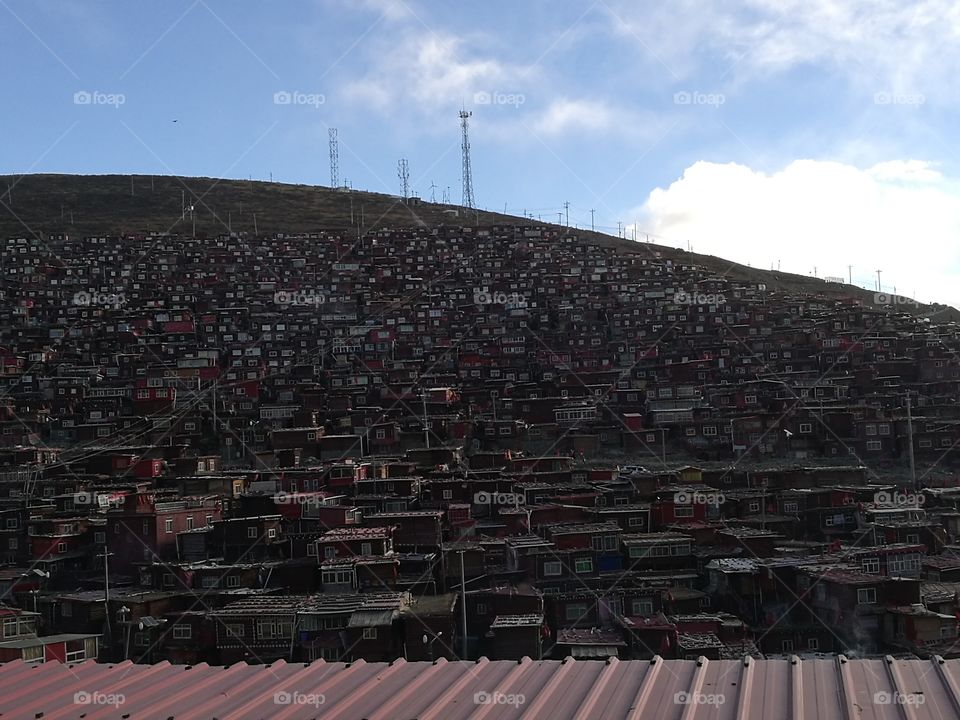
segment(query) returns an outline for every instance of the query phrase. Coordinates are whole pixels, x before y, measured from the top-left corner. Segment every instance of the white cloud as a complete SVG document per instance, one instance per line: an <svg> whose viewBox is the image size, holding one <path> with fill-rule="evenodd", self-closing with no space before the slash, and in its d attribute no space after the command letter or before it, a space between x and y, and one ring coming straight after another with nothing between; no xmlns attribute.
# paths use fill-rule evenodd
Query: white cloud
<svg viewBox="0 0 960 720"><path fill-rule="evenodd" d="M361 79L348 82L344 92L347 99L370 103L381 110L391 106L412 106L426 113L462 102L471 106L475 92L513 92L509 78L517 76L517 70L491 58L471 56L462 41L450 35L427 32L421 28L419 32L410 33L399 39L389 49L381 48L369 72Z"/></svg>
<svg viewBox="0 0 960 720"><path fill-rule="evenodd" d="M873 289L876 268L881 268L883 291L913 296L924 302L944 302L960 308L960 289L956 284L960 253L955 239L960 231L960 186L924 162L913 160L890 161L865 169L837 162L798 160L770 175L736 163L720 164L700 161L686 169L681 178L666 188L655 188L639 211L643 227L671 245L685 248L689 240L695 252L710 254L757 267L780 266L781 270L809 275L816 266L818 276L848 277L847 265L853 265L854 282Z"/></svg>
<svg viewBox="0 0 960 720"><path fill-rule="evenodd" d="M394 20L406 19L414 15L409 3L402 0L336 0L336 4L346 9L366 11L381 16L385 19Z"/></svg>
<svg viewBox="0 0 960 720"><path fill-rule="evenodd" d="M703 3L698 0L680 0L658 6L611 0L613 28L641 51L664 65L675 82L710 64L722 83L724 78L768 74L807 64L825 65L852 78L872 92L926 93L935 102L937 94L955 86L953 76L960 26L960 5L950 0L740 0L736 2Z"/></svg>
<svg viewBox="0 0 960 720"><path fill-rule="evenodd" d="M540 133L548 135L557 135L573 129L578 130L607 130L613 125L617 117L617 113L602 101L593 101L578 99L559 98L550 103L539 115L538 119L534 126L534 130Z"/></svg>

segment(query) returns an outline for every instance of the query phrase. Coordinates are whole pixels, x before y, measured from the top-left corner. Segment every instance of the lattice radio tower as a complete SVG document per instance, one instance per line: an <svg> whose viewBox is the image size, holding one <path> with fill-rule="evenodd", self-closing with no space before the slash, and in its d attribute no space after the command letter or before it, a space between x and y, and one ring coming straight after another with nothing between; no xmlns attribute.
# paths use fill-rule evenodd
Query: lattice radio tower
<svg viewBox="0 0 960 720"><path fill-rule="evenodd" d="M398 161L398 178L400 179L402 196L406 200L409 196L409 167L408 160L404 158Z"/></svg>
<svg viewBox="0 0 960 720"><path fill-rule="evenodd" d="M475 204L472 181L472 175L470 155L470 148L468 131L469 127L469 118L473 113L462 109L459 113L462 131L462 203L464 207L474 209Z"/></svg>
<svg viewBox="0 0 960 720"><path fill-rule="evenodd" d="M328 128L329 146L330 180L330 184L332 188L339 188L338 137L336 128Z"/></svg>

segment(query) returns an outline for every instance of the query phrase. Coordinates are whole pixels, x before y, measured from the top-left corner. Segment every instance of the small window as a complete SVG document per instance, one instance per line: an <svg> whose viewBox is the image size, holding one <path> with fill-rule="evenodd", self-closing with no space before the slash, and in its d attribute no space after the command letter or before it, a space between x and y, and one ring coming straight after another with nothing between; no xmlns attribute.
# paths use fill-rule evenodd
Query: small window
<svg viewBox="0 0 960 720"><path fill-rule="evenodd" d="M229 575L226 579L226 588L240 588L240 575Z"/></svg>
<svg viewBox="0 0 960 720"><path fill-rule="evenodd" d="M368 627L363 629L362 638L365 640L377 640L377 627Z"/></svg>
<svg viewBox="0 0 960 720"><path fill-rule="evenodd" d="M173 534L174 522L172 519L167 519L165 522L165 532L168 534Z"/></svg>
<svg viewBox="0 0 960 720"><path fill-rule="evenodd" d="M258 535L258 527L252 526L247 528L247 539L257 539Z"/></svg>
<svg viewBox="0 0 960 720"><path fill-rule="evenodd" d="M482 615L486 614L487 610L485 603L477 603L475 607L475 614Z"/></svg>
<svg viewBox="0 0 960 720"><path fill-rule="evenodd" d="M227 624L226 627L226 634L231 637L240 638L244 637L245 633L245 629L244 625L240 624Z"/></svg>
<svg viewBox="0 0 960 720"><path fill-rule="evenodd" d="M562 575L562 562L557 561L544 562L544 576L558 576Z"/></svg>
<svg viewBox="0 0 960 720"><path fill-rule="evenodd" d="M593 560L590 558L584 558L575 560L575 572L579 574L586 573L591 573L593 570Z"/></svg>
<svg viewBox="0 0 960 720"><path fill-rule="evenodd" d="M808 638L807 643L807 647L808 651L815 651L813 652L819 651L819 640L816 638Z"/></svg>
<svg viewBox="0 0 960 720"><path fill-rule="evenodd" d="M173 629L173 639L188 640L192 638L192 625L176 624Z"/></svg>
<svg viewBox="0 0 960 720"><path fill-rule="evenodd" d="M857 591L857 600L858 604L871 604L876 603L876 588L859 588Z"/></svg>

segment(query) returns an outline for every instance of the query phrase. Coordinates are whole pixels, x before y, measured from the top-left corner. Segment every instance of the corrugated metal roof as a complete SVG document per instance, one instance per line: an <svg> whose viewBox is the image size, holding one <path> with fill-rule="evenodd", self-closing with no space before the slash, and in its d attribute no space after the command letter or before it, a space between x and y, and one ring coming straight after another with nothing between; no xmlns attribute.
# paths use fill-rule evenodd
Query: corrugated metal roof
<svg viewBox="0 0 960 720"><path fill-rule="evenodd" d="M55 663L36 665L14 662L0 665L0 718L104 718L109 717L194 719L303 718L389 720L457 720L463 718L547 718L551 720L656 719L677 720L792 719L922 720L960 717L960 660L847 659L841 656L833 659L700 660L606 661L501 661L453 662L333 663L291 664L280 661L268 666L234 665L228 667L156 665L78 663L71 666Z"/></svg>

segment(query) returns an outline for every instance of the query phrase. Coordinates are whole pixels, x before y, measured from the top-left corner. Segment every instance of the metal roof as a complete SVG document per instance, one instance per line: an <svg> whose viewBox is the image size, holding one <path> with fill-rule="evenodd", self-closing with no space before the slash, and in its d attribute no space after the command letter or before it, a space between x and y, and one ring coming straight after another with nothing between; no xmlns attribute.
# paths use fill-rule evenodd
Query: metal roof
<svg viewBox="0 0 960 720"><path fill-rule="evenodd" d="M52 662L35 666L17 661L0 665L0 695L4 718L114 717L191 719L302 718L389 720L458 720L462 718L547 718L551 720L658 719L674 720L779 718L829 720L939 719L960 717L960 660L849 660L842 656L830 659L701 660L603 661L501 661L453 662L333 663L291 664L281 661L263 667L238 663L228 667L157 665L79 663L70 666Z"/></svg>

